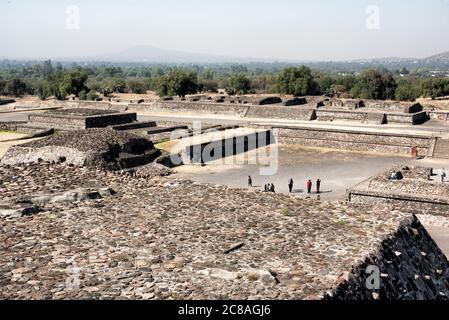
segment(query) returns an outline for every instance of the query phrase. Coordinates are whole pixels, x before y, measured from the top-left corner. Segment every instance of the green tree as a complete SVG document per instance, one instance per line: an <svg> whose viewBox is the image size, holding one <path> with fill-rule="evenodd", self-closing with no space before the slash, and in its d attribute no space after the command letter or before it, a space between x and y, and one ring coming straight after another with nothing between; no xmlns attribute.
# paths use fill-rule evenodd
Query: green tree
<svg viewBox="0 0 449 320"><path fill-rule="evenodd" d="M46 60L48 61L44 61L42 68L43 77L47 79L48 78L52 75L54 71L53 68L51 60Z"/></svg>
<svg viewBox="0 0 449 320"><path fill-rule="evenodd" d="M354 86L351 90L351 95L356 98L365 99L376 99L380 100L393 99L395 98L395 93L397 86L396 82L392 75L388 73L382 73L376 70L368 70L365 71L357 77L357 80Z"/></svg>
<svg viewBox="0 0 449 320"><path fill-rule="evenodd" d="M284 69L278 77L276 85L277 85L277 91L282 94L289 94L297 96L312 95L319 93L319 87L313 77L311 69L302 65L301 67L297 68L292 67Z"/></svg>
<svg viewBox="0 0 449 320"><path fill-rule="evenodd" d="M128 90L129 91L136 94L142 94L146 93L147 89L145 83L141 81L137 80L133 79L135 80L128 80L126 83Z"/></svg>
<svg viewBox="0 0 449 320"><path fill-rule="evenodd" d="M197 74L193 72L188 72L184 70L180 69L176 69L171 71L166 75L160 77L157 81L156 90L160 96L175 96L184 97L185 95L198 93L197 92L201 89L198 83Z"/></svg>
<svg viewBox="0 0 449 320"><path fill-rule="evenodd" d="M62 81L59 85L60 95L64 97L64 98L68 95L73 94L79 96L80 91L89 91L85 84L88 78L88 74L79 70L73 70L63 74Z"/></svg>
<svg viewBox="0 0 449 320"><path fill-rule="evenodd" d="M437 97L441 97L449 95L449 79L441 78L435 78L433 79L428 79L422 82L422 91L423 97L429 97L433 99L436 99Z"/></svg>
<svg viewBox="0 0 449 320"><path fill-rule="evenodd" d="M5 81L3 85L3 90L2 94L5 95L9 96L20 97L30 92L29 88L25 82L17 78L13 78L15 79Z"/></svg>
<svg viewBox="0 0 449 320"><path fill-rule="evenodd" d="M86 90L83 89L79 94L79 96L78 94L80 100L88 100L87 98L87 94Z"/></svg>
<svg viewBox="0 0 449 320"><path fill-rule="evenodd" d="M218 82L213 80L202 80L200 84L204 92L210 92L214 93L218 92Z"/></svg>
<svg viewBox="0 0 449 320"><path fill-rule="evenodd" d="M241 94L246 94L251 92L251 83L250 79L245 76L244 74L240 73L236 74L233 74L229 79L229 81L227 87L225 88L227 93L230 95Z"/></svg>
<svg viewBox="0 0 449 320"><path fill-rule="evenodd" d="M316 81L318 86L321 93L329 96L333 96L334 94L332 87L335 83L335 81L331 76L327 75L320 75L320 76L316 78Z"/></svg>
<svg viewBox="0 0 449 320"><path fill-rule="evenodd" d="M395 98L395 93L397 88L397 84L395 79L394 78L391 74L387 73L382 76L383 88L384 92L383 93L383 99L394 100Z"/></svg>
<svg viewBox="0 0 449 320"><path fill-rule="evenodd" d="M409 80L408 80L403 79L398 82L398 86L396 90L395 95L396 100L403 101L414 101L419 97L421 96L422 92L420 86L416 84Z"/></svg>
<svg viewBox="0 0 449 320"><path fill-rule="evenodd" d="M92 101L97 101L99 97L96 91L95 90L91 90L87 93L86 98L87 100Z"/></svg>

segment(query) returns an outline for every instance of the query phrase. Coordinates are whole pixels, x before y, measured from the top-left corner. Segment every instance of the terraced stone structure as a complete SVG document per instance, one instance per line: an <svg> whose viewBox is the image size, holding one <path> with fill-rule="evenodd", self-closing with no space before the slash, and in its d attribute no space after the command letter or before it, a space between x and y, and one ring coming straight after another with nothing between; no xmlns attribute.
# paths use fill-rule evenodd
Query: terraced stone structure
<svg viewBox="0 0 449 320"><path fill-rule="evenodd" d="M47 111L47 112L39 114L30 114L28 125L32 127L45 128L53 128L59 130L77 130L93 128L102 128L110 126L128 124L137 121L137 113L124 113L107 110L80 108L74 108L72 109L63 109Z"/></svg>
<svg viewBox="0 0 449 320"><path fill-rule="evenodd" d="M449 187L448 183L442 184L437 175L431 175L431 168L417 167L398 166L366 180L355 186L347 191L347 198L349 202L379 207L379 206L419 214L429 214L434 215L449 216ZM398 180L390 180L392 172L400 172L404 179Z"/></svg>
<svg viewBox="0 0 449 320"><path fill-rule="evenodd" d="M154 147L153 143L149 140L127 132L116 131L112 129L89 129L64 132L39 140L11 147L0 161L1 164L12 165L42 161L57 162L65 162L72 165L79 166L96 167L108 170L115 170L126 169L143 165L153 162L161 154L159 150Z"/></svg>
<svg viewBox="0 0 449 320"><path fill-rule="evenodd" d="M121 298L144 299L365 299L447 298L449 294L449 270L447 260L417 219L413 216L389 210L373 211L338 203L324 203L277 194L265 194L220 186L204 185L171 178L148 179L122 175L84 167L75 169L62 164L41 163L15 166L0 166L0 244L0 299L62 299L73 298L112 299ZM367 275L363 272L368 265L378 266L380 273L381 288L370 290L364 285ZM6 208L28 203L36 209L21 215L10 215ZM72 190L86 190L100 196L81 196L55 201L53 195L84 194ZM36 202L23 194L39 195L51 201Z"/></svg>

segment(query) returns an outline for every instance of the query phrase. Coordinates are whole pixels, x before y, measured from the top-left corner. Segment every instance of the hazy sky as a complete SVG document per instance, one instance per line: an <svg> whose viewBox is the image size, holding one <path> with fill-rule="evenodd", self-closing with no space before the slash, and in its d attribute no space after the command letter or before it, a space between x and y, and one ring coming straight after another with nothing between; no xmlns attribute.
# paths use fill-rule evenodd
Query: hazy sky
<svg viewBox="0 0 449 320"><path fill-rule="evenodd" d="M120 51L136 45L147 45L184 51L242 57L306 60L338 60L397 56L410 57L423 57L449 50L449 0L316 0L312 1L290 0L132 0L125 1L102 0L0 0L0 57L19 58L34 58L77 57ZM72 6L79 8L79 20L76 12Z"/></svg>

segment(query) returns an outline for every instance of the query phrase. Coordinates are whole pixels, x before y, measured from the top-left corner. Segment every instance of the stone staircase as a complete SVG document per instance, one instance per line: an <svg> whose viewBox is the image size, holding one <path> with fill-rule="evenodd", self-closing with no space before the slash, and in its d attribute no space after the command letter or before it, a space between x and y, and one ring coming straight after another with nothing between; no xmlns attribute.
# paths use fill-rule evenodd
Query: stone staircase
<svg viewBox="0 0 449 320"><path fill-rule="evenodd" d="M447 159L449 159L449 139L446 139L438 138L436 142L435 149L433 155L434 158Z"/></svg>
<svg viewBox="0 0 449 320"><path fill-rule="evenodd" d="M365 113L363 118L362 123L373 124L381 124L379 125L387 124L387 116L383 113L375 113L371 112L373 113Z"/></svg>

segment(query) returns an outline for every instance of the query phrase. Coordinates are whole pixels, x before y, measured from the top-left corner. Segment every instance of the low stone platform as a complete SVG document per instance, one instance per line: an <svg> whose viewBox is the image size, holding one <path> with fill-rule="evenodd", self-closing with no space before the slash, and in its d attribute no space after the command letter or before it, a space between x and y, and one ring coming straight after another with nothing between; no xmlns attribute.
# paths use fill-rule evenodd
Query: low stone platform
<svg viewBox="0 0 449 320"><path fill-rule="evenodd" d="M347 198L348 202L378 207L386 207L397 210L419 214L424 214L449 216L449 183L442 184L437 177L430 177L432 180L429 179L430 168L400 166L366 180L347 191ZM390 180L389 177L393 171L399 172L403 175L403 179L399 180Z"/></svg>
<svg viewBox="0 0 449 320"><path fill-rule="evenodd" d="M416 147L420 156L433 156L433 151L435 147L435 138L425 134L405 134L388 132L360 130L353 130L342 128L326 128L303 126L296 126L274 125L270 127L277 131L279 144L289 144L306 146L311 147L319 147L354 151L387 153L393 153L405 155L411 155L412 148ZM255 127L262 124L255 123Z"/></svg>
<svg viewBox="0 0 449 320"><path fill-rule="evenodd" d="M95 191L95 196L78 197L72 201L51 201L37 204L38 209L26 215L5 218L0 214L0 299L311 299L446 299L449 295L449 270L447 260L415 216L388 210L369 210L337 203L324 203L277 194L268 194L216 186L196 184L188 181L165 178L151 179L124 176L87 168L72 168L62 165L37 164L14 166L0 166L0 200L4 208L22 202L25 194L62 194L76 190ZM367 288L367 267L378 268L380 288ZM101 195L106 189L115 191Z"/></svg>
<svg viewBox="0 0 449 320"><path fill-rule="evenodd" d="M129 124L137 121L137 113L124 113L107 110L90 109L82 108L74 108L72 109L65 109L53 110L42 113L29 115L29 125L34 127L53 128L59 130L77 130L93 128L100 128L118 125Z"/></svg>

